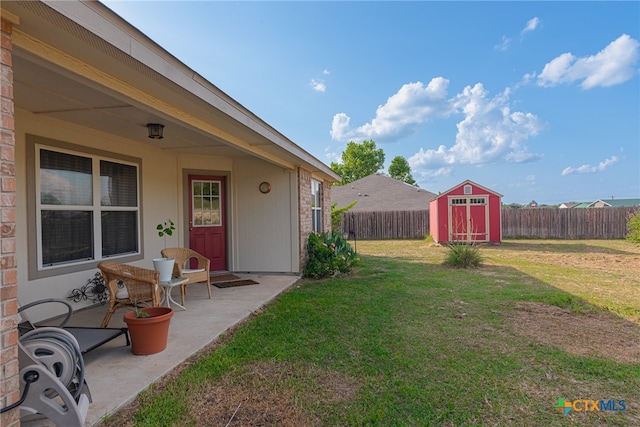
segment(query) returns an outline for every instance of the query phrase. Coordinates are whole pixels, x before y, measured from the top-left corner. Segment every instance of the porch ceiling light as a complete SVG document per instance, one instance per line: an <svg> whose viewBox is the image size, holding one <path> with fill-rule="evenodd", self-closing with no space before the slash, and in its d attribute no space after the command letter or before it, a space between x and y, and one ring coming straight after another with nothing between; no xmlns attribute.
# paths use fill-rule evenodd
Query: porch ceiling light
<svg viewBox="0 0 640 427"><path fill-rule="evenodd" d="M162 139L163 137L163 130L164 126L163 124L153 123L149 123L147 124L148 132L148 137L152 139Z"/></svg>

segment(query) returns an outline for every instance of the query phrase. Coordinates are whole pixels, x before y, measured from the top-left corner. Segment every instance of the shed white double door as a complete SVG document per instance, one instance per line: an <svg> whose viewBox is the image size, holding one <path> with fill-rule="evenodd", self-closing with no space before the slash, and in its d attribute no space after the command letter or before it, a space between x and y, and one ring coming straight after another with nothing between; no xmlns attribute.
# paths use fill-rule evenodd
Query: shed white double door
<svg viewBox="0 0 640 427"><path fill-rule="evenodd" d="M457 195L448 197L448 242L484 242L489 240L489 212L488 195L460 196Z"/></svg>

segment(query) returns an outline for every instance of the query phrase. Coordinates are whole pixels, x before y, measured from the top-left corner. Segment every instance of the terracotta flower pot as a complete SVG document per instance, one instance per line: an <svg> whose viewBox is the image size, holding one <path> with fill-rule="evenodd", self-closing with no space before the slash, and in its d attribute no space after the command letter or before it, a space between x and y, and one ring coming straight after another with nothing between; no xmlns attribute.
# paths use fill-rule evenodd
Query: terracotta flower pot
<svg viewBox="0 0 640 427"><path fill-rule="evenodd" d="M150 307L140 309L149 314L149 317L136 318L136 311L131 311L124 314L124 320L127 325L129 332L133 354L140 355L147 355L157 353L163 351L166 347L170 320L174 314L173 309L166 307Z"/></svg>

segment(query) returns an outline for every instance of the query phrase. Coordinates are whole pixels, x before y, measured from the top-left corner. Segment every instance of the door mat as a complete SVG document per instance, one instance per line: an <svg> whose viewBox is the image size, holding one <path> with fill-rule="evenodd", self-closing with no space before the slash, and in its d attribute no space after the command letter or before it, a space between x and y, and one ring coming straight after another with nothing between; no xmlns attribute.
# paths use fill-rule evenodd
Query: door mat
<svg viewBox="0 0 640 427"><path fill-rule="evenodd" d="M212 282L212 286L213 285L219 288L225 288L239 286L244 286L248 285L259 284L259 283L253 280L249 279L238 279L240 280L235 280L216 282Z"/></svg>
<svg viewBox="0 0 640 427"><path fill-rule="evenodd" d="M241 278L235 275L227 273L223 274L214 274L210 276L210 280L212 284L215 282L220 282L236 280L242 279Z"/></svg>

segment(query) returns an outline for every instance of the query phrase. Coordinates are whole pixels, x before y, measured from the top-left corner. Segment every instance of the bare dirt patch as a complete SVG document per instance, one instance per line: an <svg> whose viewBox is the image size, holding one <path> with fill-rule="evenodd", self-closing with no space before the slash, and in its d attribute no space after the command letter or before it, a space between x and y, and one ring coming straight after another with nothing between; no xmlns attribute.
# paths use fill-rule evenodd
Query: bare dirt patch
<svg viewBox="0 0 640 427"><path fill-rule="evenodd" d="M511 326L515 332L545 345L557 347L569 353L589 357L595 357L605 360L611 360L621 363L640 363L640 326L605 312L589 313L576 313L566 309L546 304L531 302L516 303L515 310L510 314L511 320Z"/></svg>
<svg viewBox="0 0 640 427"><path fill-rule="evenodd" d="M306 399L312 398L316 405L330 404L354 399L361 386L354 380L334 371L329 371L316 366L303 366L280 362L257 362L240 371L229 372L217 380L203 383L196 391L192 390L183 397L192 423L196 425L219 426L270 426L291 427L320 425L319 421L305 412L300 403L296 390L305 389L303 393ZM101 425L122 427L134 425L133 418L140 405L140 398L121 410ZM183 370L183 366L164 378L152 394L158 393ZM299 378L304 378L302 386Z"/></svg>
<svg viewBox="0 0 640 427"><path fill-rule="evenodd" d="M301 405L296 402L296 392L288 385L302 375L305 379L304 387L312 387L311 394L319 404L349 400L354 399L359 386L349 379L336 372L329 372L316 367L298 367L287 363L265 362L254 363L246 372L227 374L214 383L204 385L202 392L194 395L189 403L191 410L198 415L196 420L204 425L226 425L231 419L233 426L260 426L275 425L289 427L318 425L319 421L311 418L301 409Z"/></svg>

